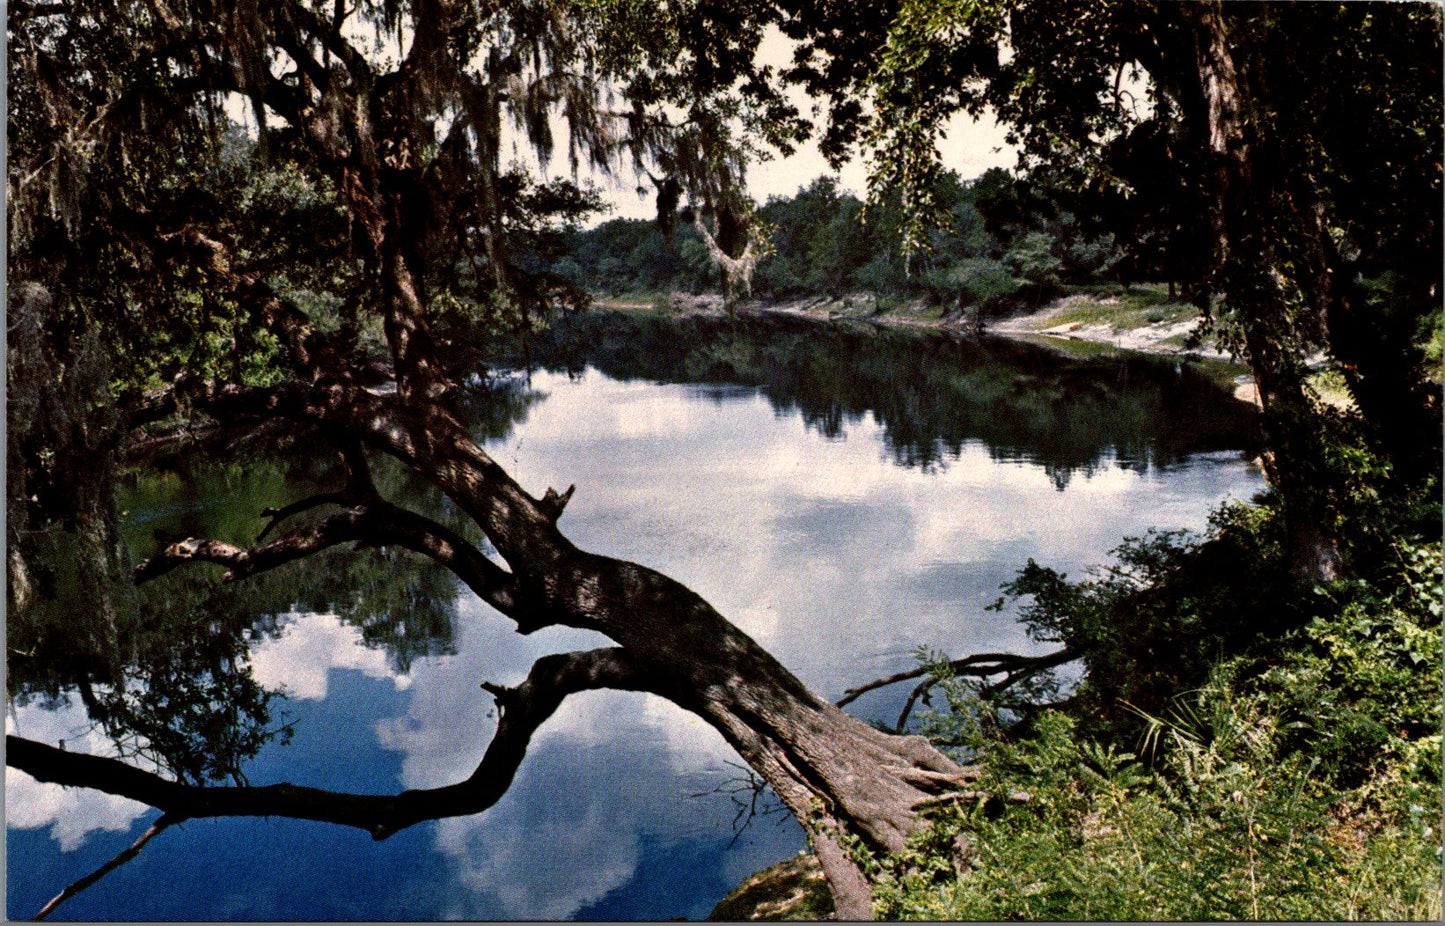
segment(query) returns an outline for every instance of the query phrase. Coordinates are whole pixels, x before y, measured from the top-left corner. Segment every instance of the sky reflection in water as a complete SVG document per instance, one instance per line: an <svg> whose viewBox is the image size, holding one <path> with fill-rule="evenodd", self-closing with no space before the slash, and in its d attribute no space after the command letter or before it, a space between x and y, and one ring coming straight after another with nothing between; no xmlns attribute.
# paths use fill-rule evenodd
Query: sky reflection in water
<svg viewBox="0 0 1445 926"><path fill-rule="evenodd" d="M918 646L950 652L1034 649L1010 615L983 611L1027 557L1077 574L1129 535L1154 527L1199 527L1224 496L1246 498L1263 484L1236 453L1199 454L1166 468L1106 457L1059 489L1046 468L1021 456L1002 461L978 440L928 470L897 465L872 414L856 415L832 438L792 410L778 410L758 389L616 381L590 369L579 376L533 373L529 387L546 398L531 405L526 422L490 448L530 493L578 484L561 526L580 547L652 565L695 589L827 698L868 679L913 665ZM380 844L340 827L283 820L193 821L155 841L134 861L67 905L67 919L699 918L741 877L802 847L797 825L763 819L728 851L734 804L716 790L739 774L722 739L701 721L649 695L598 691L569 700L540 731L511 791L487 814L421 825ZM495 725L491 701L479 682L516 683L539 655L604 643L599 635L560 629L523 637L468 594L457 600L455 654L417 659L403 676L349 624L327 614L292 614L281 637L255 643L249 655L258 681L288 690L297 735L292 746L270 745L247 767L250 779L379 792L451 783L471 773ZM44 785L7 770L10 917L28 917L58 889L128 844L156 814L131 802ZM6 731L104 752L78 704L51 711L34 704L11 709ZM890 718L904 692L883 692L857 705L864 716Z"/></svg>

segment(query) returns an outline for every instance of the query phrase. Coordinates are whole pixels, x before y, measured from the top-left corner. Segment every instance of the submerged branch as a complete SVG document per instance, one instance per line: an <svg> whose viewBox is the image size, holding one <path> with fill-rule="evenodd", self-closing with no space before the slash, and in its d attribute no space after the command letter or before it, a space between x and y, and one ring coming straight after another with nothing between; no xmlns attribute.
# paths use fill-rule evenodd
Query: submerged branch
<svg viewBox="0 0 1445 926"><path fill-rule="evenodd" d="M181 822L185 818L168 814L164 814L151 826L129 847L118 854L95 871L81 878L69 885L59 894L46 904L33 918L38 921L44 919L66 900L76 895L111 871L134 858L151 839L172 825Z"/></svg>

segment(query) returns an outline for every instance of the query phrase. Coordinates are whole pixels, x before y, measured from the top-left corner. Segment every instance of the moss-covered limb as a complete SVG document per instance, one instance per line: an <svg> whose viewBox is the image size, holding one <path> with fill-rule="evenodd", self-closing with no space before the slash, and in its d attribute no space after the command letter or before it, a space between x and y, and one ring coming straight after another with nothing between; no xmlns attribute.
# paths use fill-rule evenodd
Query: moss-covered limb
<svg viewBox="0 0 1445 926"><path fill-rule="evenodd" d="M710 921L736 922L741 921L824 920L834 919L834 906L821 868L815 856L810 853L800 854L749 876L720 901L706 918Z"/></svg>

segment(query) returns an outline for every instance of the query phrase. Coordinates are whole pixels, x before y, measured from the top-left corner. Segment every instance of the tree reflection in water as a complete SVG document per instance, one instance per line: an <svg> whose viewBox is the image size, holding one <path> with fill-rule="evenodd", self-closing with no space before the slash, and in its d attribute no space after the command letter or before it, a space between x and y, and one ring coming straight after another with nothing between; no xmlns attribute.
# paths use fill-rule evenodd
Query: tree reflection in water
<svg viewBox="0 0 1445 926"><path fill-rule="evenodd" d="M10 695L16 704L60 699L72 692L120 755L141 757L180 782L245 781L245 765L266 743L289 733L282 699L257 681L247 655L258 640L281 634L283 615L315 611L335 614L404 674L414 660L453 651L456 579L433 562L390 550L336 550L232 584L219 584L215 572L177 571L134 589L125 568L176 537L202 536L243 545L252 543L267 521L250 515L338 487L346 473L327 458L281 445L223 467L193 453L124 475L115 496L124 515L112 511L122 555L108 558L76 549L107 532L59 531L30 539L41 594L10 615ZM654 317L597 315L559 324L530 350L543 367L578 371L590 363L614 378L759 387L781 415L797 408L811 429L835 438L866 414L878 420L895 463L928 469L948 466L966 444L983 442L997 460L1023 459L1042 464L1061 490L1074 472L1091 473L1106 460L1164 466L1201 451L1242 445L1251 415L1188 370L1135 358L1092 363L1059 360L1031 348L912 333L860 331L784 320L711 320L680 322ZM537 399L524 376L483 376L466 391L465 402L479 437L502 437ZM382 493L481 544L480 534L399 465L379 466L373 475ZM114 562L107 571L77 569L76 563ZM74 620L74 614L107 615L103 623Z"/></svg>
<svg viewBox="0 0 1445 926"><path fill-rule="evenodd" d="M169 457L121 475L102 497L109 502L82 520L107 520L107 529L64 530L59 524L22 539L37 592L8 614L8 695L15 706L62 703L73 695L122 757L135 757L185 783L246 782L244 766L267 742L290 735L281 697L256 682L247 654L257 640L279 636L285 614L326 611L355 627L366 645L385 651L395 671L405 673L415 659L453 652L452 605L459 585L450 572L434 563L393 549L338 549L234 583L220 581L221 569L177 571L137 587L130 568L173 539L195 534L247 545L267 526L256 514L333 487L346 476L328 455L314 455L303 439L259 449L245 461L217 464L201 452ZM535 399L518 380L507 378L476 383L467 395L481 437L506 433ZM395 464L375 468L378 489L479 542L481 534L464 519L451 517L438 493ZM113 539L118 549L93 549Z"/></svg>
<svg viewBox="0 0 1445 926"><path fill-rule="evenodd" d="M1168 466L1198 452L1238 449L1255 439L1253 409L1232 399L1197 368L1185 362L1126 353L1089 359L1070 357L1054 349L991 338L965 338L923 331L813 322L780 316L681 319L655 314L593 312L553 326L528 353L548 369L580 371L587 364L616 379L684 383L739 384L761 388L780 413L798 408L809 425L830 438L843 433L846 423L870 414L880 425L897 464L925 468L946 465L968 442L983 442L995 459L1040 463L1061 490L1075 473L1092 474L1104 459L1140 465Z"/></svg>

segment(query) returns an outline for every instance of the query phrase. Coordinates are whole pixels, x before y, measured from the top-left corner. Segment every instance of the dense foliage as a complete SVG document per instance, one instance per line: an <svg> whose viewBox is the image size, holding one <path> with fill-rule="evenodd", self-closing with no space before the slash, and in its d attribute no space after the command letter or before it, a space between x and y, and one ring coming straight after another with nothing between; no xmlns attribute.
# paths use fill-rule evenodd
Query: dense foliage
<svg viewBox="0 0 1445 926"><path fill-rule="evenodd" d="M768 300L870 296L878 306L919 298L953 313L1000 314L1014 308L1035 306L1056 295L1064 285L1113 283L1134 266L1107 231L1076 216L1077 200L995 168L969 182L949 172L939 178L939 194L946 207L946 218L929 232L930 251L910 260L904 249L904 224L897 195L869 207L828 176L819 177L790 197L773 197L754 211L754 221L771 246L753 278L753 295ZM604 296L655 297L673 291L719 291L721 283L697 231L687 226L669 234L647 221L616 219L568 236L567 254L549 266L552 272Z"/></svg>
<svg viewBox="0 0 1445 926"><path fill-rule="evenodd" d="M1111 2L1080 6L1067 0L904 0L859 18L848 5L805 4L789 30L803 42L801 74L813 90L830 95L837 116L829 131L837 151L860 139L873 155L874 198L892 190L902 197L909 247L925 247L927 228L944 220L948 208L938 193L941 130L952 114L992 111L1009 127L1032 174L1094 198L1122 242L1141 247L1166 277L1182 282L1227 345L1249 363L1260 390L1271 453L1264 458L1282 502L1294 573L1322 580L1371 568L1352 561L1341 494L1358 493L1362 471L1380 476L1370 491L1408 494L1434 483L1440 460L1438 376L1423 360L1419 334L1438 323L1442 265L1439 211L1441 188L1440 8L1425 4L1350 4ZM1343 454L1340 436L1314 405L1305 386L1310 360L1318 351L1343 379L1360 414Z"/></svg>
<svg viewBox="0 0 1445 926"><path fill-rule="evenodd" d="M876 863L881 916L950 919L1438 919L1440 915L1441 723L1440 542L1396 541L1390 562L1375 576L1323 585L1301 599L1286 598L1278 516L1265 507L1222 510L1206 542L1161 534L1129 542L1118 551L1118 565L1078 584L1031 563L1009 590L1031 597L1025 616L1040 638L1066 640L1084 652L1085 676L1068 701L1041 707L1024 694L981 699L977 683L944 678L950 709L928 717L927 729L984 762L988 773L975 798L944 810L913 850Z"/></svg>
<svg viewBox="0 0 1445 926"><path fill-rule="evenodd" d="M299 446L341 451L348 509L379 521L386 476L373 480L359 442L446 483L529 590L555 590L551 567L576 551L551 535L566 496L532 499L473 448L457 418L478 341L581 303L583 287L618 293L707 286L722 266L772 247L753 282L766 294L914 296L989 313L1119 271L1178 281L1253 371L1263 404L1272 498L1261 508L1223 513L1202 544L1160 535L1124 547L1118 567L1077 584L1034 564L1011 587L1037 635L1078 652L1086 671L1063 716L1046 679L1001 694L958 682L952 726L969 754L985 753L995 800L945 813L917 851L873 868L883 913L961 916L1437 916L1439 784L1440 353L1441 272L1440 8L1431 5L915 0L869 5L804 2L371 2L156 0L120 4L70 0L10 5L7 567L13 696L56 697L73 687L118 741L139 734L149 759L187 782L240 779L239 762L277 731L266 694L236 675L241 619L260 605L243 597L217 607L202 583L175 587L172 601L140 608L120 593L129 554L115 525L115 461L158 421L236 425L252 436L277 419ZM901 843L917 802L952 773L918 776L902 746L824 709L755 648L750 698L828 717L827 731L878 753L831 749L807 767L786 715L728 724L816 839L833 848L858 831ZM867 206L824 181L756 208L741 195L745 162L765 145L786 150L806 128L757 48L772 25L803 43L790 77L830 97L824 150L839 157L857 140L872 152L876 186ZM504 127L544 165L558 147L552 117L565 122L568 159L608 170L630 164L657 194L661 234L624 222L569 235L598 202L586 189L503 163ZM1008 123L1025 151L1026 182L996 171L967 184L942 172L935 142L947 117L989 107ZM726 648L617 620L608 632L651 660L635 677L692 686ZM1350 408L1327 409L1307 384L1314 355L1346 385ZM380 610L427 587L326 570L331 578L370 588ZM829 875L856 912L869 889L835 850ZM49 673L30 663L67 635L80 656ZM208 645L154 657L169 639L204 631ZM160 535L139 541L162 559L187 552ZM252 135L232 126L226 103L252 108ZM238 516L214 533L255 543ZM502 522L518 515L547 528L518 532ZM954 862L945 851L960 834L973 846ZM893 795L882 813L862 781ZM714 634L742 645L718 615ZM826 813L804 809L826 791Z"/></svg>
<svg viewBox="0 0 1445 926"><path fill-rule="evenodd" d="M901 1L857 18L845 5L811 4L794 25L805 82L832 99L831 151L860 139L874 155L874 198L902 196L907 247L921 249L948 211L938 195L940 129L952 114L991 111L1010 127L1031 175L1079 191L1124 247L1199 305L1223 342L1250 365L1261 395L1272 493L1257 507L1221 511L1203 541L1159 534L1124 545L1115 564L1077 583L1032 562L1008 588L1037 637L1079 653L1084 672L1075 689L1036 675L1005 692L971 679L947 679L954 709L932 719L930 729L985 761L992 777L975 804L944 812L916 850L876 867L882 913L945 919L1439 918L1440 912L1440 364L1441 23L1438 7L1422 4L947 2ZM1325 405L1311 383L1321 359L1348 398L1344 409ZM944 677L960 661L937 660Z"/></svg>
<svg viewBox="0 0 1445 926"><path fill-rule="evenodd" d="M241 592L218 593L199 577L144 595L133 588L130 567L186 533L207 532L233 543L255 542L256 514L295 499L254 497L235 470L227 518L136 533L120 526L117 491L125 461L163 456L186 478L196 453L225 452L240 470L268 465L258 447L314 454L318 435L311 423L281 428L198 408L209 390L282 388L323 376L373 385L395 377L384 316L400 297L426 316L421 338L450 370L474 371L479 351L499 334L528 328L548 311L584 302L582 290L547 266L561 254L563 232L600 205L578 182L546 179L502 160L503 131L544 165L561 148L573 165L661 172L653 187L727 216L746 154L763 142L785 148L801 127L770 74L753 66L752 50L772 13L767 6L675 4L663 29L642 3L571 6L523 2L485 10L475 4L331 3L75 2L9 5L8 197L7 614L10 641L8 693L17 699L78 697L123 748L189 782L238 777L240 764L278 730L269 701L238 662L247 620L297 604L259 578ZM426 651L445 623L433 600L437 571L377 582L373 560L327 556L322 575L358 589L356 621L369 629L390 606L404 602L418 639L391 638L398 660ZM313 493L337 478L329 450L310 463L317 480L288 488ZM451 391L451 406L476 412L476 382ZM489 394L487 417L507 417L508 404ZM182 652L164 652L178 636L205 641ZM395 473L377 475L386 491L400 490Z"/></svg>

